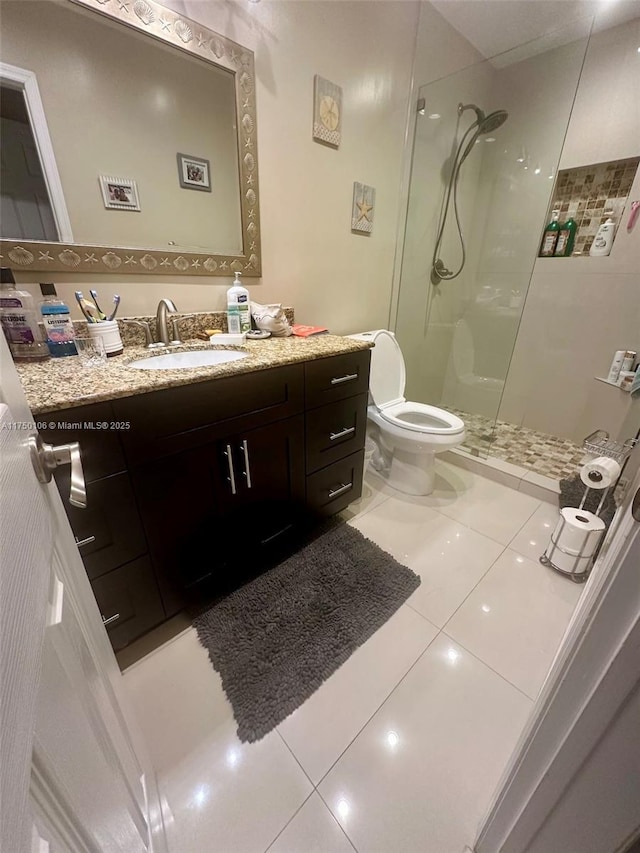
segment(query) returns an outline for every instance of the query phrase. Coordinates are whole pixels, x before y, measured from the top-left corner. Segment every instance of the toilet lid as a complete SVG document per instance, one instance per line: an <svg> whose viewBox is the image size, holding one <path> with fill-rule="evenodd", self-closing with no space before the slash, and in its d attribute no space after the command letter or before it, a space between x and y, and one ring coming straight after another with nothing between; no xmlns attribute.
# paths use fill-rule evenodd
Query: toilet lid
<svg viewBox="0 0 640 853"><path fill-rule="evenodd" d="M370 388L371 395L376 406L381 408L390 403L404 398L406 376L405 365L402 353L394 335L386 330L379 330L371 334L375 344L371 355Z"/></svg>

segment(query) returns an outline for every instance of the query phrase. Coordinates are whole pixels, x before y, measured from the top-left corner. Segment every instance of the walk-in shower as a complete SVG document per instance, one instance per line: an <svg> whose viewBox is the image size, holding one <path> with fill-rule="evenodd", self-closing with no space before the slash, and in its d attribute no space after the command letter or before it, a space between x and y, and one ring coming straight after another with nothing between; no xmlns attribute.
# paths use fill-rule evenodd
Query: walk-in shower
<svg viewBox="0 0 640 853"><path fill-rule="evenodd" d="M461 168L480 136L493 132L504 124L508 117L507 110L496 110L487 115L477 105L459 103L457 111L459 121L465 111L472 110L476 113L476 119L463 134L453 159L450 176L444 197L440 223L433 254L431 270L431 282L436 285L443 280L452 280L459 276L466 264L466 249L458 206L458 184ZM457 271L450 270L439 256L441 249L443 237L452 202L456 226L461 248L461 260ZM456 124L456 140L458 128Z"/></svg>
<svg viewBox="0 0 640 853"><path fill-rule="evenodd" d="M595 128L594 97L602 111L613 110L611 99L595 85L598 75L594 69L580 99L576 97L589 40L586 24L494 60L480 62L420 87L399 290L391 321L407 364L407 398L450 411L465 420L466 436L462 450L479 457L493 456L556 479L571 475L582 457L582 439L598 427L614 432L624 409L623 394L592 378L606 368L622 334L611 332L606 346L589 339L586 330L595 320L598 299L604 305L624 285L616 280L608 290L598 285L601 268L586 258L537 259L540 241L564 169L613 159L617 136L610 140ZM637 52L637 44L623 27L616 34L628 51L618 61L623 77ZM605 31L596 38L604 46L593 52L593 69L599 68L611 36ZM620 102L620 122L626 121L629 100ZM618 312L617 328L627 327L625 310ZM629 147L634 154L638 148L629 123ZM628 339L637 342L637 332L626 332ZM602 366L592 354L600 347Z"/></svg>

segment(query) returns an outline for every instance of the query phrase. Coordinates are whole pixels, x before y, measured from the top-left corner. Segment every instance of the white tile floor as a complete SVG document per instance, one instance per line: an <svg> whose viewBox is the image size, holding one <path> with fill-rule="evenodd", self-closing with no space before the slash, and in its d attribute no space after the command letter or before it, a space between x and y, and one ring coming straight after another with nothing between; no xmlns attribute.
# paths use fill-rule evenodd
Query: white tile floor
<svg viewBox="0 0 640 853"><path fill-rule="evenodd" d="M158 774L171 853L375 853L460 853L471 844L583 588L543 568L538 562L557 515L555 507L459 468L439 462L436 489L428 498L412 498L396 492L369 476L364 498L345 514L352 524L419 574L423 583L404 606L300 708L258 744L239 743L229 702L192 628L130 667L124 675Z"/></svg>

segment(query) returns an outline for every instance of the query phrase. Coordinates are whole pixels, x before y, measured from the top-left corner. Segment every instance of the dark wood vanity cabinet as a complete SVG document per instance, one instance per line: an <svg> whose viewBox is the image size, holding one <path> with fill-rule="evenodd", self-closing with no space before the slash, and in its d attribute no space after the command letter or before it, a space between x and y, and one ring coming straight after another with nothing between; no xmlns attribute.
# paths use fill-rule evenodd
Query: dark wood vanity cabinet
<svg viewBox="0 0 640 853"><path fill-rule="evenodd" d="M191 603L230 591L246 580L310 516L335 514L361 495L370 352L359 352L184 386L38 416L42 420L58 422L60 428L43 430L43 439L55 444L76 440L80 443L87 486L88 506L84 511L68 505L68 473L62 468L55 476L82 557L114 648L118 649ZM84 425L99 422L113 428L88 430Z"/></svg>

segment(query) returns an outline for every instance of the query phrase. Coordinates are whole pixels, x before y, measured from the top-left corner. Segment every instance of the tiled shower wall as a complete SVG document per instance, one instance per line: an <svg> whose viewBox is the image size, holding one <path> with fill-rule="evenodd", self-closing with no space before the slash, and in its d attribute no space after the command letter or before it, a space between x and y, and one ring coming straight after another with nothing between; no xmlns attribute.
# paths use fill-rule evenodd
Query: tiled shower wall
<svg viewBox="0 0 640 853"><path fill-rule="evenodd" d="M640 157L626 159L559 171L552 204L550 210L559 210L561 223L572 217L577 222L578 227L572 255L588 255L592 243L598 229L608 218L612 218L619 228L637 170Z"/></svg>

